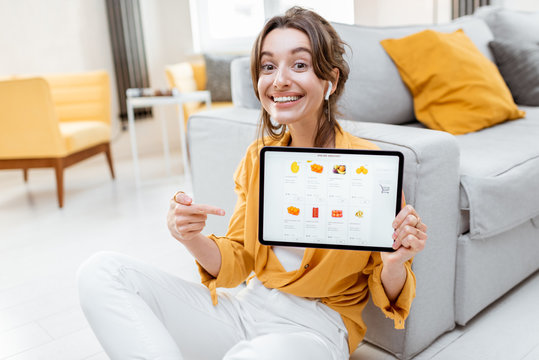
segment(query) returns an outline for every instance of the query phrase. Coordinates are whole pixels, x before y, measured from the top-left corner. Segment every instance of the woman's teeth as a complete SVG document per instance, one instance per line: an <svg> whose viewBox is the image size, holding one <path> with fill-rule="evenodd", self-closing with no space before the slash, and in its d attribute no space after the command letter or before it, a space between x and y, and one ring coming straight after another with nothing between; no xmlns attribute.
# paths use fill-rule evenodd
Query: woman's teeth
<svg viewBox="0 0 539 360"><path fill-rule="evenodd" d="M284 97L274 97L274 102L282 103L285 102L290 102L298 100L301 97L297 96L286 96Z"/></svg>

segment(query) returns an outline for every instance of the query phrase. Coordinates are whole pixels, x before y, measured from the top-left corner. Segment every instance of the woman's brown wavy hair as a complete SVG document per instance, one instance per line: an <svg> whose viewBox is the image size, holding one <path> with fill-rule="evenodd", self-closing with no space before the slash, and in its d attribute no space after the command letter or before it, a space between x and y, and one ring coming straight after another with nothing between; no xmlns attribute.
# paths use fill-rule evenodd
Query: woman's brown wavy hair
<svg viewBox="0 0 539 360"><path fill-rule="evenodd" d="M344 46L346 45L329 22L315 12L299 7L291 7L284 15L271 18L267 22L255 41L251 55L251 73L253 85L256 96L260 100L257 85L261 69L261 57L262 45L265 38L273 29L293 28L306 34L310 41L312 49L313 70L318 78L335 82L332 71L335 67L340 71L336 89L329 99L329 103L324 108L325 115L318 119L318 131L314 140L314 147L323 147L333 135L335 130L340 129L335 118L336 108L336 103L342 93L349 74L349 67L344 57L345 51ZM272 123L268 112L262 107L261 120L258 127L261 138L266 134L275 140L281 140L286 131L286 125ZM328 105L331 109L327 120Z"/></svg>

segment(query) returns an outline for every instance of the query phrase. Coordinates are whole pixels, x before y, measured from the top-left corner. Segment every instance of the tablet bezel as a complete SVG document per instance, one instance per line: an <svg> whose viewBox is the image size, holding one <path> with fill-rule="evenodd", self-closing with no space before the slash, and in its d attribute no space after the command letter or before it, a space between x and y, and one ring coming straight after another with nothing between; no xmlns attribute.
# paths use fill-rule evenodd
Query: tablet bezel
<svg viewBox="0 0 539 360"><path fill-rule="evenodd" d="M404 155L398 151L355 149L316 148L286 147L266 146L261 148L260 153L259 195L258 239L261 244L271 246L283 246L313 248L372 251L393 252L396 250L391 247L367 246L334 244L276 241L264 240L263 236L264 200L264 188L265 156L266 152L314 153L364 155L377 156L393 156L398 158L397 188L397 192L395 208L395 217L401 209L402 203L402 196L397 195L402 193L403 174L404 164Z"/></svg>

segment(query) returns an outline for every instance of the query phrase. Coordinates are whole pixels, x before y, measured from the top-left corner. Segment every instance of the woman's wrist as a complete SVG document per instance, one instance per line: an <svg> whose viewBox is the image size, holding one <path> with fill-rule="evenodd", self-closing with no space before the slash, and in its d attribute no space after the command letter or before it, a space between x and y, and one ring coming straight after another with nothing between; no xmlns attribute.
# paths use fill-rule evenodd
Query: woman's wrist
<svg viewBox="0 0 539 360"><path fill-rule="evenodd" d="M398 298L398 296L401 292L407 277L407 272L405 266L401 263L389 262L383 264L381 275L381 281L387 296L390 301L393 302Z"/></svg>

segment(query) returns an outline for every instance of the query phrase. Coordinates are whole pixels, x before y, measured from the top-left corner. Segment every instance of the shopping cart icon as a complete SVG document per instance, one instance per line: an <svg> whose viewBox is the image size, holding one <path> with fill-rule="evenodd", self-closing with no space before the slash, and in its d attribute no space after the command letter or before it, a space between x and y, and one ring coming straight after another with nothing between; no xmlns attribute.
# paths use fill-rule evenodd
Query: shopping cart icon
<svg viewBox="0 0 539 360"><path fill-rule="evenodd" d="M389 194L390 188L390 186L379 184L381 188L381 194Z"/></svg>

